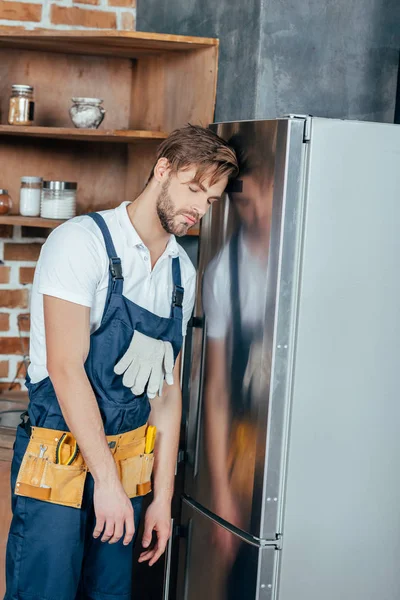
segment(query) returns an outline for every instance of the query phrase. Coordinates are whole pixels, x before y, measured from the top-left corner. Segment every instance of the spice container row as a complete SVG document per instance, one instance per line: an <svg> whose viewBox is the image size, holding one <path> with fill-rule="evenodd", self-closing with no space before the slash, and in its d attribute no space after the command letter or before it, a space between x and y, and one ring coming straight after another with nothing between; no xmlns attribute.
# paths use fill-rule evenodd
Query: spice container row
<svg viewBox="0 0 400 600"><path fill-rule="evenodd" d="M68 219L76 216L76 198L78 185L76 182L56 181L44 181L39 177L21 177L19 213L23 216L48 218L51 219ZM0 187L0 215L9 214L12 209L13 203L7 189Z"/></svg>
<svg viewBox="0 0 400 600"><path fill-rule="evenodd" d="M34 87L29 85L14 84L11 89L11 95L9 100L8 125L25 126L30 126L34 124L35 110L35 106ZM99 98L73 97L71 107L69 113L71 119L76 128L93 129L97 129L104 119L106 111L102 105L103 100Z"/></svg>

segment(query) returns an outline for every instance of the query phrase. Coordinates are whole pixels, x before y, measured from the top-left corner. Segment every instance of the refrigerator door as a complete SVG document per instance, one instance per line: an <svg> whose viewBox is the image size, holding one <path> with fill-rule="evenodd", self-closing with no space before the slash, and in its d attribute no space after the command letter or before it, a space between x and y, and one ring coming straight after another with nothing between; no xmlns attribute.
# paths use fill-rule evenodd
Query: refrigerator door
<svg viewBox="0 0 400 600"><path fill-rule="evenodd" d="M194 507L190 501L184 501L183 505L179 561L177 600L272 600L275 596L275 581L279 552L274 546L264 546L254 545L239 537L231 531L223 528L219 523Z"/></svg>
<svg viewBox="0 0 400 600"><path fill-rule="evenodd" d="M399 433L400 413L399 388L400 360L400 278L399 273L400 237L400 127L396 125L313 119L311 131L298 319L292 393L292 403L279 600L305 599L310 600L397 600L400 596L400 437Z"/></svg>
<svg viewBox="0 0 400 600"><path fill-rule="evenodd" d="M239 178L229 187L224 199L215 203L202 221L200 240L198 292L195 308L186 450L185 493L214 514L258 539L263 538L274 540L279 532L277 523L282 501L283 462L286 440L289 379L287 367L290 357L287 349L293 326L292 308L296 286L297 250L302 217L301 206L306 121L301 117L279 120L217 124L211 127L237 150L240 166Z"/></svg>

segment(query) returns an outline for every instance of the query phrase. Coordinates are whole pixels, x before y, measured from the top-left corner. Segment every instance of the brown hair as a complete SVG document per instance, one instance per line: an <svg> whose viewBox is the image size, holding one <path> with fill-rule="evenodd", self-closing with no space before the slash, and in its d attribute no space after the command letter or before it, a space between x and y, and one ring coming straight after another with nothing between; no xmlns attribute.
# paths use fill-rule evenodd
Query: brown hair
<svg viewBox="0 0 400 600"><path fill-rule="evenodd" d="M219 136L209 129L189 124L184 127L173 131L158 148L156 165L160 158L168 159L172 172L175 173L182 169L186 169L196 165L197 170L194 181L200 184L206 177L210 177L210 186L214 184L223 177L233 178L238 172L238 161L234 150ZM149 182L154 174L155 164L148 181Z"/></svg>

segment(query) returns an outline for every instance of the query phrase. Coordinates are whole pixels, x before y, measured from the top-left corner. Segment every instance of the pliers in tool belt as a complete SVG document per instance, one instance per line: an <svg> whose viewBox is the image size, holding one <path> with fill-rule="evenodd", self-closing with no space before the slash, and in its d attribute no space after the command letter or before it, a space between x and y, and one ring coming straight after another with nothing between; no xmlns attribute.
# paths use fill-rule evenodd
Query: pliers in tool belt
<svg viewBox="0 0 400 600"><path fill-rule="evenodd" d="M78 455L79 453L79 448L75 439L72 448L72 452L66 462L62 462L62 448L67 441L69 433L63 433L57 444L55 456L55 463L57 464L64 465L68 466L72 464Z"/></svg>

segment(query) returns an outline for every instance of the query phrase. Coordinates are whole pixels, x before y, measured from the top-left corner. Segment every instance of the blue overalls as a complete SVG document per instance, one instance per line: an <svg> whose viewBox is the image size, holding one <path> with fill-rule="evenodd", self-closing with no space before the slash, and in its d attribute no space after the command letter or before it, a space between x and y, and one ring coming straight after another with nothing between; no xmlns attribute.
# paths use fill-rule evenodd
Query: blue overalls
<svg viewBox="0 0 400 600"><path fill-rule="evenodd" d="M88 472L81 509L57 505L13 494L19 468L29 440L23 423L18 427L11 472L11 481L13 517L8 540L6 562L6 600L129 600L131 596L131 579L133 543L124 546L121 539L117 544L104 543L93 538L95 519L93 503L94 480ZM96 396L103 421L106 435L114 435L135 429L147 423L150 411L150 404L146 393L140 396L133 396L131 390L122 385L122 376L115 375L113 367L127 350L135 330L154 338L172 343L175 360L182 346L182 311L183 289L181 285L180 263L178 257L172 259L172 276L174 287L170 318L159 317L124 297L121 260L117 257L111 235L103 218L97 213L87 215L93 218L102 231L110 264L108 294L100 327L90 336L90 350L85 366L86 372ZM33 385L27 376L27 383L30 401L28 411L31 425L67 431L67 426L63 418L52 383L48 377ZM133 506L136 532L140 520L143 497L136 497L131 500Z"/></svg>

